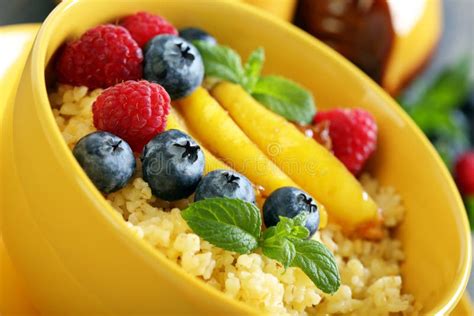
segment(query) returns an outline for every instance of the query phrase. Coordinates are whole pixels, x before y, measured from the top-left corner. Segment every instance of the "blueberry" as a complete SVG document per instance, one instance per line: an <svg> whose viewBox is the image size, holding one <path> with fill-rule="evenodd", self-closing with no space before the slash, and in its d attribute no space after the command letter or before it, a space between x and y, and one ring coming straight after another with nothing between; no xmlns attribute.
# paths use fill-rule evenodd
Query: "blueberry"
<svg viewBox="0 0 474 316"><path fill-rule="evenodd" d="M305 226L310 232L310 237L318 230L320 218L318 206L313 198L305 192L299 189L292 187L283 187L274 191L266 200L263 206L263 212L264 222L267 227L275 226L279 221L279 216L293 218L303 211L308 213Z"/></svg>
<svg viewBox="0 0 474 316"><path fill-rule="evenodd" d="M177 36L171 35L158 35L149 41L145 47L144 58L144 78L149 81L156 82L164 87L172 99L178 99L188 95L194 91L202 82L204 75L204 69L203 62L198 50L191 44L185 40Z"/></svg>
<svg viewBox="0 0 474 316"><path fill-rule="evenodd" d="M205 162L203 153L199 145L189 136L178 130L169 130L155 136L145 147L142 156L143 178L150 186L154 195L159 198L168 201L173 201L185 198L191 195L195 190L203 175Z"/></svg>
<svg viewBox="0 0 474 316"><path fill-rule="evenodd" d="M207 42L211 44L216 44L217 42L215 38L210 35L210 34L203 30L195 27L189 27L179 30L179 36L190 42L195 41L193 40L198 40Z"/></svg>
<svg viewBox="0 0 474 316"><path fill-rule="evenodd" d="M120 189L126 185L133 175L136 165L135 157L129 145L122 139L108 132L99 131L90 134L80 139L73 149L73 154L79 163L91 180L99 190L105 193L109 193Z"/></svg>
<svg viewBox="0 0 474 316"><path fill-rule="evenodd" d="M243 175L233 171L225 170L214 170L206 175L199 183L196 190L195 201L202 200L208 198L220 197L235 198L243 200L251 203L255 203L255 194L251 182Z"/></svg>

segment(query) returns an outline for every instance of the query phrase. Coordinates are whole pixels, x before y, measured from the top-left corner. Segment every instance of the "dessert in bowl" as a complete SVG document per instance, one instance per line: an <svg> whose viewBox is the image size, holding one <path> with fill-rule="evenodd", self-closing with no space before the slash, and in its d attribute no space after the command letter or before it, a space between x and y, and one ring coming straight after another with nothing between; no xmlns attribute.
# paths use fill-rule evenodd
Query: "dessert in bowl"
<svg viewBox="0 0 474 316"><path fill-rule="evenodd" d="M371 82L331 51L299 31L261 15L248 8L241 8L226 2L179 3L123 2L116 8L108 8L106 2L79 2L61 5L46 22L39 36L23 78L14 111L7 116L6 131L13 135L6 143L9 179L12 183L6 203L17 212L5 214L5 239L15 261L31 285L35 300L43 311L139 312L186 313L194 312L211 313L257 313L259 308L269 307L268 312L348 312L373 305L379 299L380 312L414 311L419 305L423 312L445 312L452 308L465 285L470 257L467 225L460 202L449 176L427 141L392 101ZM193 234L177 209L164 212L161 208L184 208L188 205L157 204L150 188L139 174L122 189L106 196L116 210L110 206L81 169L67 145L74 147L79 138L93 131L91 105L103 91L55 84L53 55L61 45L81 37L84 32L103 23L119 20L138 11L148 11L165 17L176 26L197 26L211 33L220 44L226 44L245 56L255 47L264 46L267 60L263 72L285 76L312 91L320 112L330 107L351 106L361 107L372 113L379 126L378 149L367 170L383 184L395 187L402 198L406 209L402 223L395 236L387 232L385 241L373 242L346 236L339 227L352 226L352 217L345 223L343 214L337 220L342 226L331 224L314 235L331 248L331 240L335 240L336 261L340 260L341 285L334 296L323 294L299 268L288 268L286 276L280 265L260 254L238 254L225 251ZM192 94L176 100L177 109L199 143L213 155L225 156L224 147L208 140L212 135L209 129L219 130L219 125L205 126L197 121L201 100L218 100L204 102L206 109L226 105L232 123L255 144L255 135L232 113L232 95L241 100L246 92L235 84L223 83L208 91L197 87ZM401 214L402 205L391 189L378 190L371 179L365 178L366 189L380 205L388 195L395 214ZM389 250L379 265L392 267L383 273L380 285L370 264L370 249ZM251 27L237 26L227 21L231 18L246 19ZM253 172L233 166L257 185ZM437 196L432 190L416 183L438 183ZM178 113L172 111L177 129L184 129ZM270 183L263 185L268 198L272 175L265 174ZM168 249L161 233L173 236ZM375 296L385 288L396 295ZM52 104L48 101L45 71L50 89ZM390 297L400 300L400 304L385 304ZM272 285L255 287L257 279ZM261 292L273 288L281 289L279 293ZM210 286L225 291L228 282L226 297ZM278 165L278 161L269 159L267 166ZM331 221L332 208L324 201ZM286 50L278 49L283 41L288 43ZM250 276L247 288L241 276ZM254 29L269 30L256 36ZM43 185L36 179L48 179L48 185ZM263 146L255 146L255 152L263 152ZM35 151L35 164L31 160L31 150ZM347 253L337 255L337 246ZM191 18L183 8L195 12ZM277 38L272 30L281 32L282 36ZM321 206L321 227L325 223ZM249 304L237 303L232 296ZM395 215L392 226L401 219ZM442 230L447 239L438 238ZM435 270L441 277L431 278ZM434 239L439 247L431 248ZM237 271L224 271L231 266ZM369 283L375 287L369 293ZM404 257L398 252L403 247Z"/></svg>

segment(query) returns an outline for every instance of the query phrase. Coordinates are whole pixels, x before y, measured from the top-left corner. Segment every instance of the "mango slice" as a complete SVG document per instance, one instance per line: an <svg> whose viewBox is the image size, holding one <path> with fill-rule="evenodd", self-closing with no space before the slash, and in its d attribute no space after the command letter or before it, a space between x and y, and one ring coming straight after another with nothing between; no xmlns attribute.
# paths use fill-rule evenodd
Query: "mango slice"
<svg viewBox="0 0 474 316"><path fill-rule="evenodd" d="M325 148L312 139L305 136L292 124L282 117L270 111L256 101L242 88L238 85L225 82L219 84L213 89L212 94L229 113L238 125L255 144L279 167L303 189L325 205L330 216L345 227L351 229L363 223L377 219L377 206L363 189L357 179L346 169L342 163ZM246 150L243 148L238 152Z"/></svg>
<svg viewBox="0 0 474 316"><path fill-rule="evenodd" d="M200 145L203 151L205 159L205 168L204 173L206 174L214 170L221 169L229 169L231 168L217 158L211 153L194 138L176 111L172 110L167 119L167 123L166 128L167 130L172 129L176 129L181 131L189 135L195 139Z"/></svg>
<svg viewBox="0 0 474 316"><path fill-rule="evenodd" d="M284 186L291 186L298 187L295 183L272 162L266 156L245 134L237 125L227 113L204 88L199 88L192 94L178 101L178 110L183 116L190 127L203 142L204 146L223 159L225 163L237 171L247 176L254 184L264 187L264 195L268 195L275 190Z"/></svg>

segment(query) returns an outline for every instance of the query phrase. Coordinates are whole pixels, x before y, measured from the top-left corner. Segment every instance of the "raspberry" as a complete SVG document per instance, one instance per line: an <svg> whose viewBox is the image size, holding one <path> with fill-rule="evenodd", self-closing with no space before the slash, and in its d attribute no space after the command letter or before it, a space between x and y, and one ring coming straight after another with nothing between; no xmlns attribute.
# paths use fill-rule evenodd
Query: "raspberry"
<svg viewBox="0 0 474 316"><path fill-rule="evenodd" d="M466 196L470 195L474 195L474 150L470 150L462 154L457 160L455 167L455 176L459 189L462 194Z"/></svg>
<svg viewBox="0 0 474 316"><path fill-rule="evenodd" d="M128 16L123 20L121 24L128 30L140 47L142 47L150 40L157 35L164 34L174 35L178 35L178 32L174 26L162 17L145 12L139 12L135 14Z"/></svg>
<svg viewBox="0 0 474 316"><path fill-rule="evenodd" d="M156 135L165 129L167 116L170 109L170 97L164 88L157 84L142 80L143 81L128 81L118 84L103 91L98 97L93 105L93 119L95 127L99 130L107 131L124 139L131 147L136 152L141 152L144 146Z"/></svg>
<svg viewBox="0 0 474 316"><path fill-rule="evenodd" d="M87 31L79 39L69 43L65 46L59 58L57 65L58 78L60 82L70 84L76 86L86 86L92 89L99 88L105 88L126 80L139 80L142 76L142 65L143 55L141 49L133 39L128 31L123 27L111 25L101 25Z"/></svg>
<svg viewBox="0 0 474 316"><path fill-rule="evenodd" d="M367 160L376 149L377 141L377 134L378 128L374 119L370 113L361 109L335 109L323 112L318 112L314 118L314 123L318 124L325 121L329 122L329 135L331 139L333 152L338 159L355 175L359 173Z"/></svg>

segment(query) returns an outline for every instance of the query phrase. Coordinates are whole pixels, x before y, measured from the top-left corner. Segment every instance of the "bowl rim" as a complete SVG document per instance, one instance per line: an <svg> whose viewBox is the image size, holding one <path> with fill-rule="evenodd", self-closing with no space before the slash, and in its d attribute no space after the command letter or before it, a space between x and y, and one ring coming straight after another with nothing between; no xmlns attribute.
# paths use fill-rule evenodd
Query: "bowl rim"
<svg viewBox="0 0 474 316"><path fill-rule="evenodd" d="M180 279L205 292L212 297L231 305L237 311L248 314L256 313L258 310L242 302L229 297L222 292L203 282L190 274L170 260L144 240L137 237L127 226L125 220L118 220L116 212L96 188L77 162L63 138L54 118L49 100L45 76L46 58L50 39L54 29L62 23L62 15L65 11L74 10L74 6L80 2L94 2L87 0L65 0L53 10L42 25L34 42L30 57L31 68L28 74L33 83L32 88L34 104L40 125L46 133L49 142L56 145L51 148L54 155L58 157L62 167L68 169L76 175L75 180L81 186L81 191L86 192L94 199L100 213L114 231L124 236L127 242L141 251L146 261L156 264L158 262L177 275ZM461 298L468 281L472 258L471 239L468 221L465 214L458 214L465 210L459 194L448 170L431 144L422 132L411 119L387 93L363 72L339 54L314 37L286 21L274 18L271 14L258 9L248 4L229 0L220 0L219 5L228 6L235 10L241 11L247 15L252 15L272 25L277 29L284 29L292 36L303 42L313 49L319 50L326 58L333 59L345 71L353 74L384 101L413 131L432 156L436 156L436 162L443 177L450 180L450 191L456 195L458 215L463 231L461 235L465 237L467 246L462 253L465 259L460 268L460 272L452 282L457 285L451 297L446 297L437 305L444 304L441 308L430 312L442 315L450 312Z"/></svg>

